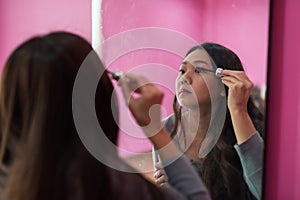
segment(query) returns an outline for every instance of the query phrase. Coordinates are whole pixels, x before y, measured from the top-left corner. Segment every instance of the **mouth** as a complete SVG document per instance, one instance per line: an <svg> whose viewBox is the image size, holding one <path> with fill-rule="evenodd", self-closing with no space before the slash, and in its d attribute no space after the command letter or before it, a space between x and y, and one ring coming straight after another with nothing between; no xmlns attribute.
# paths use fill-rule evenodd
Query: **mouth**
<svg viewBox="0 0 300 200"><path fill-rule="evenodd" d="M183 88L181 89L180 89L178 94L180 95L183 94L191 94L192 92L191 91L184 88Z"/></svg>

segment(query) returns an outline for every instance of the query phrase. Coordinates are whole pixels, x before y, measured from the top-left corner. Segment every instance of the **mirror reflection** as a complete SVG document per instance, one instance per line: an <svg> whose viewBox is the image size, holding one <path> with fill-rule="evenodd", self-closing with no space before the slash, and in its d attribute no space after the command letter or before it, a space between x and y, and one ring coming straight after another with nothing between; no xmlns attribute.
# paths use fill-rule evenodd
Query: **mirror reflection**
<svg viewBox="0 0 300 200"><path fill-rule="evenodd" d="M165 94L162 113L167 130L177 138L179 148L183 148L209 189L214 199L259 199L261 194L262 165L263 161L259 156L253 162L251 155L262 155L262 136L264 132L264 119L268 45L269 11L269 1L265 0L244 1L214 0L195 1L191 0L144 1L130 0L119 1L115 0L105 0L98 2L98 17L93 19L93 46L98 49L105 64L111 70L129 71L144 75L159 85ZM148 139L144 138L138 126L130 126L134 121L127 111L121 95L118 94L120 110L120 124L121 134L119 138L119 154L134 167L145 174L151 181L157 181L153 176L153 166L156 156ZM222 125L215 125L210 129L210 123L215 123L218 118L222 118L221 112L222 108L215 108L211 104L223 100L211 100L218 95L226 98L224 119L220 120ZM237 80L245 84L250 83L251 87L247 87L245 99L241 99L241 95L233 96L232 83ZM247 111L245 116L239 113L236 118L239 98ZM225 69L222 79L204 69L215 71L219 67ZM250 145L254 149L243 155L243 146ZM216 135L214 142L204 139L212 133ZM247 160L258 164L253 168L247 168ZM194 106L198 109L195 116L191 111ZM244 71L237 75L233 70ZM192 99L182 98L191 94ZM189 55L194 55L193 59L189 59ZM221 86L225 88L222 94ZM161 172L158 177L164 177ZM200 73L193 69L200 69ZM244 123L244 127L238 126ZM202 154L203 149L207 150Z"/></svg>

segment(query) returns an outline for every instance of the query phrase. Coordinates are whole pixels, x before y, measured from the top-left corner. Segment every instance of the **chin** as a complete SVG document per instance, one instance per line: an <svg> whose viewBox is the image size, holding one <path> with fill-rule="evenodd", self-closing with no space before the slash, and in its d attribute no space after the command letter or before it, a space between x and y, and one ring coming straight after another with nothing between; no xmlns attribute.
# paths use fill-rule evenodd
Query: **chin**
<svg viewBox="0 0 300 200"><path fill-rule="evenodd" d="M199 104L198 103L197 101L185 100L178 100L180 106L190 109L197 108Z"/></svg>

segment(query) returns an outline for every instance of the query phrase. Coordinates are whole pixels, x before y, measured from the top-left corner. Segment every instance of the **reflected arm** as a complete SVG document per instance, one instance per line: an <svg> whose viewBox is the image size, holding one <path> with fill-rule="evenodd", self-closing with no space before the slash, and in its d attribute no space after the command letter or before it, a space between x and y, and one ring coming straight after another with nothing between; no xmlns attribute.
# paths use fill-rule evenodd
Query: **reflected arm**
<svg viewBox="0 0 300 200"><path fill-rule="evenodd" d="M236 144L234 147L236 150L240 158L243 169L243 174L246 182L251 192L257 199L261 199L262 195L263 164L263 160L264 142L262 138L258 132L253 133L248 139L241 144Z"/></svg>
<svg viewBox="0 0 300 200"><path fill-rule="evenodd" d="M168 179L169 189L173 195L175 199L198 199L207 200L211 199L208 191L201 180L191 164L188 158L179 151L176 146L171 139L170 135L168 133L164 127L154 136L149 138L153 144L155 149L159 149L157 151L159 155L160 161L165 171L166 175Z"/></svg>

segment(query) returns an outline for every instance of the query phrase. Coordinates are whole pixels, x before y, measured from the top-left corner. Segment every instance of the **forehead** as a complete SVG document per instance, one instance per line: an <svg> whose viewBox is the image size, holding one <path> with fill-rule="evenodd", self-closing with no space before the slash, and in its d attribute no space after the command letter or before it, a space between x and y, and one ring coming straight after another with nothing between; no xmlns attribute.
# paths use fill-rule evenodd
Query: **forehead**
<svg viewBox="0 0 300 200"><path fill-rule="evenodd" d="M184 59L184 61L191 62L189 63L194 63L198 61L203 61L209 64L211 63L209 57L209 56L205 50L203 49L196 49L196 50L192 52L187 56Z"/></svg>

